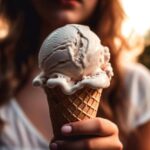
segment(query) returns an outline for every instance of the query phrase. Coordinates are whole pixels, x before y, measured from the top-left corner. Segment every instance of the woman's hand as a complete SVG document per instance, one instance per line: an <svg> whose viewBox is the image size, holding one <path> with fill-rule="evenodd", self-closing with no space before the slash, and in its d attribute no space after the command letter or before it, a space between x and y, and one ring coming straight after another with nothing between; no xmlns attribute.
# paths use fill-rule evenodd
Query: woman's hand
<svg viewBox="0 0 150 150"><path fill-rule="evenodd" d="M101 118L94 118L96 119L91 119L80 121L74 122L64 125L61 129L62 135L66 137L65 140L57 140L57 139L50 144L50 146L51 150L120 150L124 149L121 147L123 147L119 139L118 130L117 126L113 123L108 120Z"/></svg>

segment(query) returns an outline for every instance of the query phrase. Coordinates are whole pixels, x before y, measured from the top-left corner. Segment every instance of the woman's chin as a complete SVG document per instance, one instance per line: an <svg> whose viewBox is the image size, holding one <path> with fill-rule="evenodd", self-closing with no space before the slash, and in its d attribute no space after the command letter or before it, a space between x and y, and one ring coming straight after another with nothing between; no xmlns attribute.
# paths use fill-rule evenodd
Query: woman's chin
<svg viewBox="0 0 150 150"><path fill-rule="evenodd" d="M43 19L45 20L43 20L44 22L43 23L47 26L53 30L55 30L57 28L67 24L81 24L79 23L83 22L83 17L80 17L82 16L78 14L80 13L70 11L68 10L64 10L62 11L58 11L52 14L48 15L46 15Z"/></svg>
<svg viewBox="0 0 150 150"><path fill-rule="evenodd" d="M55 23L61 25L69 24L76 23L80 23L81 19L79 15L75 13L67 11L63 11L65 12L61 12L57 14L56 13L56 18Z"/></svg>

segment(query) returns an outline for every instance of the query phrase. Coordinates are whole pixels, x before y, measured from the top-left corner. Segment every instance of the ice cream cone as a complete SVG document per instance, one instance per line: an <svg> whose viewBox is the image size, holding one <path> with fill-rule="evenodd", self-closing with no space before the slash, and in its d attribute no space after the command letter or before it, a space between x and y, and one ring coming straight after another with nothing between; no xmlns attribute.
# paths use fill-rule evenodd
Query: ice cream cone
<svg viewBox="0 0 150 150"><path fill-rule="evenodd" d="M45 91L47 95L49 106L50 111L50 115L52 123L54 135L55 137L60 138L60 130L62 126L63 125L67 123L81 120L86 119L88 119L96 117L97 112L100 102L100 100L102 89L94 89L86 88L82 89L71 95L66 95L58 88L51 89L47 87L45 87Z"/></svg>
<svg viewBox="0 0 150 150"><path fill-rule="evenodd" d="M41 71L39 75L33 80L33 85L43 87L47 95L54 134L55 138L61 138L60 130L62 126L67 123L96 117L97 112L100 102L100 98L102 89L109 87L111 78L112 78L113 74L112 68L110 62L110 55L109 48L101 44L101 41L97 35L87 26L76 24L68 24L53 31L44 41L40 49L39 54L38 60Z"/></svg>

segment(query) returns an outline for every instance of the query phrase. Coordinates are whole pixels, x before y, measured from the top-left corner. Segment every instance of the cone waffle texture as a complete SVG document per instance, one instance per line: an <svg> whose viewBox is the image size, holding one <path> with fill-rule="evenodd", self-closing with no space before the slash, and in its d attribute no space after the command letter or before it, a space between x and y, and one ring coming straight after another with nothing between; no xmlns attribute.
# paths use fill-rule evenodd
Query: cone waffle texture
<svg viewBox="0 0 150 150"><path fill-rule="evenodd" d="M51 89L47 87L46 86L45 91L47 95L49 106L51 119L54 133L55 137L59 137L60 129L63 124L75 121L77 121L85 119L95 118L96 116L100 101L100 97L101 95L102 89L98 89L96 90L88 88L86 88L82 89L71 95L66 95L58 88Z"/></svg>

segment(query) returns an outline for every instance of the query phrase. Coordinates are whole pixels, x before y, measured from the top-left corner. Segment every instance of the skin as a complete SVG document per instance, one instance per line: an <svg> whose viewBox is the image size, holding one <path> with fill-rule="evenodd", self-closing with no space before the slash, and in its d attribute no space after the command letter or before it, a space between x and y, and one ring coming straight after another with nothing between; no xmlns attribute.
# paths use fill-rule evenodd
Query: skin
<svg viewBox="0 0 150 150"><path fill-rule="evenodd" d="M100 118L96 118L94 119L81 121L68 124L63 126L61 130L63 136L68 137L84 136L84 138L70 141L65 139L63 140L56 139L51 142L50 146L52 150L56 149L75 150L115 150L119 150L124 149L119 139L118 131L118 127L112 122L108 120ZM75 5L63 5L65 4L58 5L57 0L31 0L34 7L41 20L42 27L41 30L41 43L45 37L53 30L62 25L69 23L82 23L86 22L92 13L97 4L98 0L91 0L90 3L86 0L79 0L80 3L76 3ZM19 92L17 96L18 102L27 116L33 124L43 135L47 140L52 139L52 134L51 121L50 123L47 101L42 89L38 88L34 88L31 84L33 79L39 72L38 67L35 67L29 80L24 88ZM135 132L139 134L137 141L144 141L139 143L142 148L137 150L148 150L147 148L143 149L143 145L148 145L148 140L141 140L144 139L150 139L150 134L145 134L148 128L150 132L150 123L146 126L144 125L142 129L138 128ZM29 105L26 101L27 99L30 101ZM132 143L132 138L129 138ZM130 136L132 137L135 133ZM34 109L32 108L34 104ZM132 146L130 145L128 149ZM136 144L131 143L134 145ZM36 98L36 103L35 101Z"/></svg>
<svg viewBox="0 0 150 150"><path fill-rule="evenodd" d="M46 36L51 32L57 28L63 25L71 23L83 23L87 21L95 8L97 3L98 3L98 0L90 0L90 3L89 3L85 0L74 0L77 2L73 5L66 4L65 5L63 1L67 1L69 0L31 0L32 3L35 9L41 20L41 25L42 23L41 30L41 43L42 43Z"/></svg>
<svg viewBox="0 0 150 150"><path fill-rule="evenodd" d="M98 0L90 0L90 3L85 0L75 0L76 2L72 5L73 4L68 4L64 1L69 1L67 0L31 0L37 12L44 24L46 24L52 28L52 27L55 28L61 25L71 23L79 23L83 22L89 18L97 4Z"/></svg>
<svg viewBox="0 0 150 150"><path fill-rule="evenodd" d="M56 149L75 150L99 150L108 150L106 149L113 150L120 150L122 149L122 145L118 137L118 130L117 126L113 123L105 119L101 118L97 118L93 119L90 119L76 122L67 124L62 127L61 129L62 133L63 136L73 138L71 137L81 136L79 137L83 136L87 138L83 138L75 140L55 140L51 143L50 147L52 150L58 148Z"/></svg>
<svg viewBox="0 0 150 150"><path fill-rule="evenodd" d="M149 150L150 148L149 140L150 138L150 121L140 126L130 133L128 140L127 147L126 149L129 150L134 150L132 149L141 150Z"/></svg>

